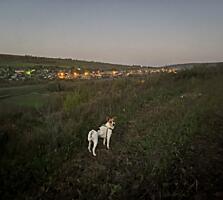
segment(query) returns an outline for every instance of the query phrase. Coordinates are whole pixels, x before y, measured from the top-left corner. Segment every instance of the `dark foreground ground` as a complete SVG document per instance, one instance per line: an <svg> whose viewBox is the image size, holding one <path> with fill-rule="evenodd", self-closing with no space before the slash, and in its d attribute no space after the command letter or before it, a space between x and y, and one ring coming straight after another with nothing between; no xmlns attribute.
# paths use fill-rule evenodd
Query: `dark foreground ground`
<svg viewBox="0 0 223 200"><path fill-rule="evenodd" d="M203 67L182 71L177 74L163 74L111 80L64 82L54 82L25 86L1 88L0 93L0 199L203 199L223 199L223 66L209 68ZM107 150L100 144L97 149L97 157L92 157L87 150L87 134L90 129L96 129L104 122L107 115L117 116L116 125L111 141L111 150Z"/></svg>

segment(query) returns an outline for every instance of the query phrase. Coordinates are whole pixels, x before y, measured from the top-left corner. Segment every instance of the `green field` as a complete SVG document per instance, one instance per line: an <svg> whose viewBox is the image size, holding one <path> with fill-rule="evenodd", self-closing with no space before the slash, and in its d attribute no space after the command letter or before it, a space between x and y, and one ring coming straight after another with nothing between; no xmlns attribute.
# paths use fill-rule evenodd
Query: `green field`
<svg viewBox="0 0 223 200"><path fill-rule="evenodd" d="M0 167L0 181L0 199L221 199L223 190L223 70L222 66L210 67L201 66L188 70L183 70L176 74L159 74L110 80L97 80L49 82L34 85L0 88ZM111 140L111 149L107 151L100 141L96 151L98 157L94 157L87 151L87 135L89 130L98 128L105 120L107 115L116 117L116 125Z"/></svg>

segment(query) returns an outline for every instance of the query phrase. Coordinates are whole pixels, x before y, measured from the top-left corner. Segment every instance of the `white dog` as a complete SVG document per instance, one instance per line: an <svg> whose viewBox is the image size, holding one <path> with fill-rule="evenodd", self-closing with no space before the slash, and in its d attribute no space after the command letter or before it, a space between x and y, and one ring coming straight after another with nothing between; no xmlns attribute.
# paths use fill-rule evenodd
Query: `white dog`
<svg viewBox="0 0 223 200"><path fill-rule="evenodd" d="M89 141L88 148L89 152L91 152L91 145L93 141L93 155L96 156L95 150L98 143L98 137L103 138L103 144L105 145L106 141L107 143L107 149L111 148L110 147L110 140L112 133L113 128L114 130L115 121L114 123L114 118L107 118L107 120L106 124L101 126L98 131L92 130L88 133L88 143Z"/></svg>

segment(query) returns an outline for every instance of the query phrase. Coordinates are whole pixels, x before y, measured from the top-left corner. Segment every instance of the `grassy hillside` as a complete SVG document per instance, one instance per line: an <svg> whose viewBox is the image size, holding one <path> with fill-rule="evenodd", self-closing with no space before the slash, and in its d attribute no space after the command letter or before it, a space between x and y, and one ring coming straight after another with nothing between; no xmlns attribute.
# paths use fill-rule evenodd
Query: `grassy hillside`
<svg viewBox="0 0 223 200"><path fill-rule="evenodd" d="M1 95L16 91L19 95L0 100L0 167L0 181L0 199L186 199L214 199L222 197L223 183L223 68L219 67L207 68L203 67L184 71L174 74L160 74L112 80L91 80L72 82L56 82L40 86L32 89L28 88L24 94L16 88L0 90ZM93 157L87 150L87 134L90 129L96 129L104 122L107 115L117 116L116 127L111 139L111 149L107 151L100 140L97 150L97 158ZM38 97L45 97L43 103L37 106L29 102L21 104L22 98L26 99L34 94Z"/></svg>
<svg viewBox="0 0 223 200"><path fill-rule="evenodd" d="M39 66L48 67L77 67L75 68L80 67L84 69L92 70L101 69L106 70L110 70L115 68L120 69L126 69L126 67L133 68L138 67L136 66L132 66L115 64L105 63L90 61L86 61L70 59L54 58L39 57L31 56L25 55L27 56L14 55L0 54L0 67L8 66L13 67L41 67Z"/></svg>
<svg viewBox="0 0 223 200"><path fill-rule="evenodd" d="M197 68L206 67L221 67L219 66L223 67L223 62L210 62L206 63L192 63L176 64L170 65L167 67L171 67L183 69L189 69L193 67L199 67Z"/></svg>

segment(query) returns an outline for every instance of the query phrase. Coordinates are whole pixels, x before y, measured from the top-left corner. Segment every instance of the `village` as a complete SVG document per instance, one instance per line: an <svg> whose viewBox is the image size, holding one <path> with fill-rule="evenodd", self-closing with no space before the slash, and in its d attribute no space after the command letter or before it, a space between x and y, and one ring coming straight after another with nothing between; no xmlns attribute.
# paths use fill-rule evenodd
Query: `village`
<svg viewBox="0 0 223 200"><path fill-rule="evenodd" d="M21 81L28 80L55 80L60 79L64 80L67 79L71 80L80 79L94 79L109 78L113 78L133 76L149 74L158 73L176 73L180 69L170 67L156 68L149 68L143 67L138 69L134 69L118 70L117 69L102 71L104 70L89 70L83 69L79 67L75 68L70 68L54 67L56 68L48 67L35 68L31 67L22 68L6 67L1 67L0 70L0 80L16 81L23 80Z"/></svg>

